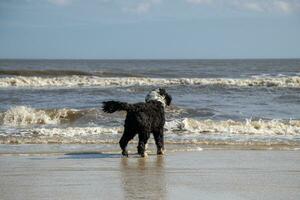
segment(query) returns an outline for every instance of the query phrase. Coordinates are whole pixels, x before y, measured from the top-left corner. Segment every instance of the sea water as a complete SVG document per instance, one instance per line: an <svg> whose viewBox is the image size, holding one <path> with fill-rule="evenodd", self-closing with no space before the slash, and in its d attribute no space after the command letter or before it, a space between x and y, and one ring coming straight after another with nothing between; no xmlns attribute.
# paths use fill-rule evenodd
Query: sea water
<svg viewBox="0 0 300 200"><path fill-rule="evenodd" d="M218 60L5 60L1 59L0 64L0 144L93 144L118 148L117 144L123 131L125 112L119 112L111 114L103 113L101 109L102 102L108 100L117 100L131 103L144 102L146 94L152 89L160 87L165 88L173 98L172 105L166 109L165 139L166 145L176 144L176 148L187 150L192 144L198 149L203 145L209 145L227 147L237 146L270 148L278 146L290 149L299 149L300 143L300 59ZM152 137L149 142L153 143Z"/></svg>

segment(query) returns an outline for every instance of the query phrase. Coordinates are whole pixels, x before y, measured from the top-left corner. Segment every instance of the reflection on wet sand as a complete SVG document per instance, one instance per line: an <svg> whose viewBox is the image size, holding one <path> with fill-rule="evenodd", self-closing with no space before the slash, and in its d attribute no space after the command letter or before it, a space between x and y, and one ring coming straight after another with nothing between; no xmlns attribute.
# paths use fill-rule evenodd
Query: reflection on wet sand
<svg viewBox="0 0 300 200"><path fill-rule="evenodd" d="M167 199L167 194L164 165L164 156L158 156L154 159L150 158L137 158L139 159L122 158L120 165L121 165L121 182L124 192L124 199L163 199L161 200Z"/></svg>

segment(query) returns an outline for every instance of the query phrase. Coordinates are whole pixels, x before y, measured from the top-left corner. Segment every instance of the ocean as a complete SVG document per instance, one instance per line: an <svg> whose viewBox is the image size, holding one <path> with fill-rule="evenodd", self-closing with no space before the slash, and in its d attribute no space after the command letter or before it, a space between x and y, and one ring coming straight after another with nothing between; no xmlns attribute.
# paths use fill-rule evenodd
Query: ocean
<svg viewBox="0 0 300 200"><path fill-rule="evenodd" d="M0 144L10 144L1 147L0 152L7 152L8 148L17 148L21 144L47 144L45 151L64 146L68 150L68 144L75 144L82 148L119 150L118 143L122 133L126 113L122 112L110 114L103 113L101 109L102 102L108 100L118 100L132 103L145 101L145 96L150 90L160 87L165 88L173 98L172 105L166 109L165 140L167 149L180 150L200 149L204 146L218 148L256 148L269 149L278 148L300 150L300 59L198 60L12 60L0 59ZM149 142L152 146L154 142L152 136Z"/></svg>

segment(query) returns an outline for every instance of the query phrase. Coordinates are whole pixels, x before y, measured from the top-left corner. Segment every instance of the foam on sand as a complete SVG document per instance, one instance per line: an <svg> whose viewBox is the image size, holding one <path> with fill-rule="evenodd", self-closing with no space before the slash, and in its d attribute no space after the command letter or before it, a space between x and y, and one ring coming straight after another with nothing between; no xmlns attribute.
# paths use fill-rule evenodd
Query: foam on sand
<svg viewBox="0 0 300 200"><path fill-rule="evenodd" d="M73 76L45 77L32 77L20 76L6 77L0 78L0 88L23 87L37 88L44 87L90 87L94 86L101 87L113 87L142 86L156 85L159 86L186 85L218 85L222 86L243 87L283 87L300 88L300 76L272 77L255 77L248 79L215 78L153 78L131 77L115 77L107 78L109 77L85 76L81 76L75 75Z"/></svg>

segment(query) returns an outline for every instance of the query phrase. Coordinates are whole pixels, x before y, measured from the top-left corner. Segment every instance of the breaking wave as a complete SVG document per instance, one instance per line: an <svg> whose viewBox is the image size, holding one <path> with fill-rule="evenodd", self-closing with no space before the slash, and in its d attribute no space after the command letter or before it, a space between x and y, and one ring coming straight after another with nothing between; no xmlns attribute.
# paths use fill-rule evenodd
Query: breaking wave
<svg viewBox="0 0 300 200"><path fill-rule="evenodd" d="M235 145L275 145L296 146L300 146L300 120L295 120L286 121L280 120L258 120L254 121L250 120L242 121L236 121L228 120L224 121L202 120L198 120L189 118L185 118L180 120L174 120L166 123L165 128L165 140L167 144L190 144ZM110 127L98 126L96 127L78 127L56 128L45 128L13 129L1 130L0 128L0 143L77 143L81 144L92 143L110 143L117 144L123 131L123 127ZM152 138L149 143L153 143Z"/></svg>
<svg viewBox="0 0 300 200"><path fill-rule="evenodd" d="M58 124L66 122L71 122L79 118L89 111L82 111L74 109L53 109L49 110L35 109L30 107L22 106L15 106L17 107L13 107L6 111L2 113L0 113L0 124L2 124L8 126L16 126L39 125L43 125L47 124L51 125Z"/></svg>
<svg viewBox="0 0 300 200"><path fill-rule="evenodd" d="M181 135L194 134L218 134L229 135L233 134L248 135L300 135L300 120L288 120L290 121L282 120L255 120L247 119L244 121L239 121L227 120L223 121L205 120L198 120L190 118L186 118L181 120L175 120L166 123L165 127L169 132Z"/></svg>
<svg viewBox="0 0 300 200"><path fill-rule="evenodd" d="M93 109L86 109L82 110L70 108L52 109L38 109L26 106L16 106L9 109L0 113L0 124L9 127L16 127L20 126L23 127L27 126L50 125L60 125L69 123L78 122L77 120L81 119L80 124L85 125L90 122L102 122L102 124L111 121L111 115L102 112L101 109L91 108ZM184 109L173 106L167 107L167 112L166 116L169 118L174 119L183 114L186 114L186 110ZM116 112L113 116L115 122L119 116L121 121L124 121L124 112Z"/></svg>
<svg viewBox="0 0 300 200"><path fill-rule="evenodd" d="M184 85L215 85L237 87L283 87L300 88L300 76L272 77L255 77L248 79L241 79L219 78L153 78L131 77L108 77L88 76L84 76L74 75L72 76L42 77L32 77L20 76L6 77L0 78L0 88L23 87L37 88L44 87L61 87L65 88L72 87L89 87L93 86L102 87L116 87L139 86L145 86L154 85L161 86Z"/></svg>

